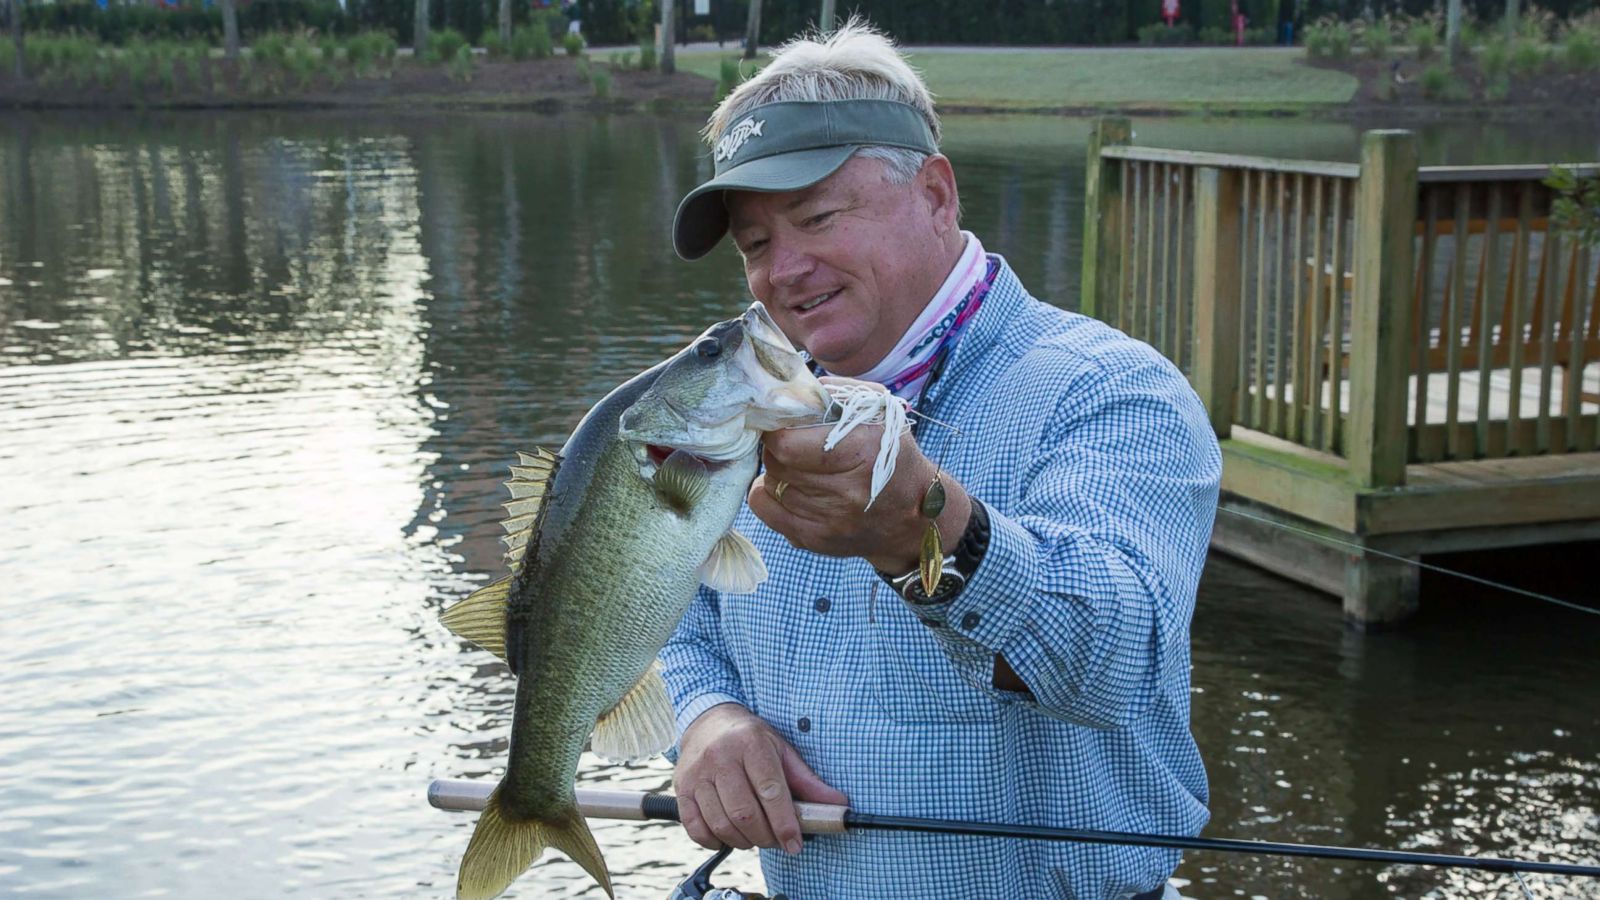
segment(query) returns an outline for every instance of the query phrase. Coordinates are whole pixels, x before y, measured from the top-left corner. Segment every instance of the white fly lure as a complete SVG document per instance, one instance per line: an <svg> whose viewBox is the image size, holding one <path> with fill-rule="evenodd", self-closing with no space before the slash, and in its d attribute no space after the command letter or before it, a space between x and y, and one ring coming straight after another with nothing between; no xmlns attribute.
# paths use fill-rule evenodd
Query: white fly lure
<svg viewBox="0 0 1600 900"><path fill-rule="evenodd" d="M823 451L829 451L860 425L879 424L884 425L880 446L874 462L869 500L865 508L869 509L893 475L900 447L900 437L909 430L908 403L892 394L883 385L828 375L821 380L839 410L839 417L824 441Z"/></svg>

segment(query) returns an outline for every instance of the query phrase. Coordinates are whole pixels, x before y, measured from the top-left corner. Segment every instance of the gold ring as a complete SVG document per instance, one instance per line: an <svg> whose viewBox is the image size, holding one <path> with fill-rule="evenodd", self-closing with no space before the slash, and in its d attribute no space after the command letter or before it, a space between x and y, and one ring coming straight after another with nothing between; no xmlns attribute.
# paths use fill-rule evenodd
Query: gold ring
<svg viewBox="0 0 1600 900"><path fill-rule="evenodd" d="M778 480L772 491L773 496L775 500L781 503L783 495L789 485L787 481L782 480Z"/></svg>

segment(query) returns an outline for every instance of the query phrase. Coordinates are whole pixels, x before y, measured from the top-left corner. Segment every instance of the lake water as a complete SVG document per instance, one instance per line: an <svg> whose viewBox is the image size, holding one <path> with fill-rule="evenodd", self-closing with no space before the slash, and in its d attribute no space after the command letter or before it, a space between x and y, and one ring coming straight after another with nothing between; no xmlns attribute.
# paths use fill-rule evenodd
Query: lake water
<svg viewBox="0 0 1600 900"><path fill-rule="evenodd" d="M0 894L36 897L446 897L475 817L430 810L422 794L430 778L491 775L504 760L514 682L503 667L444 632L437 611L500 571L500 484L516 449L559 445L583 411L608 389L747 302L731 250L691 266L672 257L666 236L676 199L708 171L692 119L478 114L462 118L256 113L101 117L0 115L0 617ZM1212 774L1211 836L1600 861L1600 619L1434 580L1419 627L1369 637L1345 631L1335 602L1220 556L1211 560L1194 617L1194 728ZM1040 117L951 119L947 144L961 184L966 224L1011 261L1037 295L1076 306L1086 122ZM1507 876L1195 853L1177 873L1187 897L1514 897L1521 892ZM1353 160L1356 128L1294 120L1138 122L1140 143ZM1600 127L1459 126L1424 129L1425 162L1561 161L1600 158ZM673 824L597 824L621 898L660 898L704 856ZM576 867L553 853L517 883L516 897L600 896ZM671 771L662 763L630 768L587 764L584 782L650 790L668 786ZM1600 897L1600 883L1529 876L1536 897ZM728 885L760 887L752 853L725 866Z"/></svg>

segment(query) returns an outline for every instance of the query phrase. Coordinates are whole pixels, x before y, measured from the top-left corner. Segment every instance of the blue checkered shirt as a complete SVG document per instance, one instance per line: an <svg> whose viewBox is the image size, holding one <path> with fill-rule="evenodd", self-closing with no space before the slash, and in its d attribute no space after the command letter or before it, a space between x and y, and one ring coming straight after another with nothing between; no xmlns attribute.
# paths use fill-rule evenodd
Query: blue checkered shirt
<svg viewBox="0 0 1600 900"><path fill-rule="evenodd" d="M1150 347L1096 321L1037 302L1003 263L996 283L926 397L921 411L960 430L920 426L919 443L989 511L992 541L975 575L948 607L941 626L929 626L860 559L827 558L795 549L745 509L735 525L759 547L772 576L753 596L725 596L703 589L661 655L681 730L714 704L736 701L765 719L862 812L1123 831L1197 834L1208 818L1205 770L1189 728L1190 622L1216 505L1222 462L1206 413L1181 373ZM885 832L810 837L800 856L762 851L767 888L796 900L864 898L1116 898L1158 887L1176 867L1180 853L1160 849ZM992 686L994 656L1001 653L1032 693L1011 693Z"/></svg>

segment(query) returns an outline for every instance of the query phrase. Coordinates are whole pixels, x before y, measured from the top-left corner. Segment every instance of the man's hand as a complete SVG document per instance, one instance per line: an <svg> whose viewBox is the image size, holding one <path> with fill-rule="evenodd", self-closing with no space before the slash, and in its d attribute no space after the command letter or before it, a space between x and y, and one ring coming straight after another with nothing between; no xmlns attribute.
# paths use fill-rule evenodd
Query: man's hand
<svg viewBox="0 0 1600 900"><path fill-rule="evenodd" d="M864 558L880 570L894 574L910 571L917 565L921 539L928 522L920 516L920 505L936 470L909 435L902 435L895 473L868 510L872 470L883 432L882 426L859 426L831 451L821 449L829 429L820 427L788 429L770 433L763 438L765 472L755 480L748 497L749 507L760 519L799 548L830 556ZM944 553L953 552L966 526L972 503L959 483L946 472L940 476L948 500L938 520Z"/></svg>
<svg viewBox="0 0 1600 900"><path fill-rule="evenodd" d="M796 750L764 721L739 704L726 703L711 708L697 718L683 734L674 779L682 824L695 842L711 850L726 844L739 849L780 848L792 854L801 851L801 832L794 804L796 800L844 805L849 799L815 775Z"/></svg>

